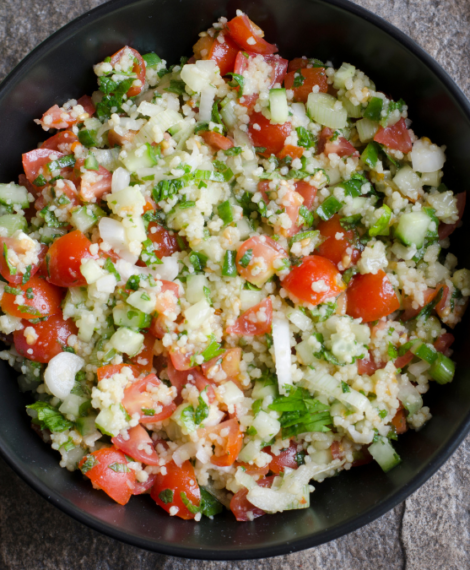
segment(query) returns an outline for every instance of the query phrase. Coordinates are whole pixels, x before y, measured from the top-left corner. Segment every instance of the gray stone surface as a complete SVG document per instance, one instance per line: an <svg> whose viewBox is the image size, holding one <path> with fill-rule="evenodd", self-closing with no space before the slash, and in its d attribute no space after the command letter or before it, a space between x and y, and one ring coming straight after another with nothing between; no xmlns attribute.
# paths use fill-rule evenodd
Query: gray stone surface
<svg viewBox="0 0 470 570"><path fill-rule="evenodd" d="M158 555L118 543L83 526L63 514L37 495L0 460L0 570L63 570L94 569L98 570L203 569L216 570L263 569L284 570L290 569L315 570L399 570L460 570L470 567L470 460L470 438L468 438L444 467L417 492L404 503L380 519L349 535L323 546L289 556L244 563L190 561ZM412 37L442 65L458 83L466 94L470 97L470 3L466 0L357 0L359 4L387 19ZM63 0L59 2L36 0L0 0L0 79L37 44L64 24L87 10L101 4L101 0Z"/></svg>

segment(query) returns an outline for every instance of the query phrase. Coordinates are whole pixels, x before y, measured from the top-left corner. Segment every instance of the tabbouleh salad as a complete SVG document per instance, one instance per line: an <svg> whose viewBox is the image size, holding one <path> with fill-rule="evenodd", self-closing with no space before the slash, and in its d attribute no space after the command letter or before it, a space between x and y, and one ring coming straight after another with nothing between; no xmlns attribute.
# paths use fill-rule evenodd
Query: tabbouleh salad
<svg viewBox="0 0 470 570"><path fill-rule="evenodd" d="M172 516L198 520L229 508L238 521L310 505L311 483L375 460L385 472L400 463L393 441L408 429L420 429L432 416L422 399L432 381L443 385L453 380L455 365L451 358L452 330L461 319L470 295L470 274L448 250L450 234L458 227L465 205L465 193L455 194L442 183L445 149L412 131L406 102L391 100L362 72L347 62L338 67L312 58L283 59L258 26L239 10L233 20L222 18L198 38L192 57L170 67L154 53L143 54L127 46L94 67L99 91L51 108L37 122L51 137L23 156L24 171L18 183L0 184L1 294L0 332L10 348L0 353L19 373L19 386L33 397L26 410L36 431L60 453L60 466L81 473L122 506L134 495L146 493Z"/></svg>

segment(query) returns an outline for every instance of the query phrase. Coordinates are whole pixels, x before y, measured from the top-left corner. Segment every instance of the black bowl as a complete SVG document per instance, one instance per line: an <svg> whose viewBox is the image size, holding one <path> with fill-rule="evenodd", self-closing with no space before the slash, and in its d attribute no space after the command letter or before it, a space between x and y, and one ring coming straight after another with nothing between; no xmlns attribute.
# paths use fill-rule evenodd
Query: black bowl
<svg viewBox="0 0 470 570"><path fill-rule="evenodd" d="M439 65L410 39L392 26L365 10L343 0L172 0L115 0L86 14L57 32L32 52L8 77L0 88L0 122L3 136L0 140L0 182L15 180L21 171L21 154L33 148L45 136L32 121L53 104L91 92L97 87L91 66L127 43L142 52L154 51L171 63L177 63L181 55L190 54L198 33L222 15L232 17L239 7L265 29L269 41L276 41L284 58L305 55L333 61L336 66L346 60L367 73L380 89L396 98L403 97L409 105L415 131L447 146L446 183L459 191L470 178L470 108L467 100ZM470 336L466 330L467 319L457 328L456 357L458 367L455 380L448 386L434 386L424 398L434 417L420 432L407 432L395 445L404 462L385 475L375 463L346 472L317 486L309 509L262 517L251 523L237 523L230 513L197 524L170 517L155 505L149 497L135 497L125 508L115 504L102 493L95 491L78 473L72 474L58 467L58 454L42 443L30 428L24 409L26 401L17 388L14 371L0 361L0 451L9 464L38 492L71 516L99 531L136 546L171 555L205 559L243 559L275 556L319 545L359 528L390 510L425 482L449 457L465 436L470 426ZM454 235L453 248L463 266L470 267L470 248L465 247L465 226Z"/></svg>

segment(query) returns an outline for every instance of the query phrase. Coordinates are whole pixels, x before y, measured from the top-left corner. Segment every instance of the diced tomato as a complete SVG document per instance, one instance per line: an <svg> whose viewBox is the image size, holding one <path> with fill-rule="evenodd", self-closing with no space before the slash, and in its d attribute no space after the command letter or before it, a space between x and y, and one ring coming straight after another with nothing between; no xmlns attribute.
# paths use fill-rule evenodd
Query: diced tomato
<svg viewBox="0 0 470 570"><path fill-rule="evenodd" d="M440 289L443 289L442 295L440 300L436 305L435 309L438 315L441 319L445 319L448 315L451 309L450 304L451 297L450 292L450 288L446 285L438 285L436 289L436 295L438 294Z"/></svg>
<svg viewBox="0 0 470 570"><path fill-rule="evenodd" d="M281 201L281 205L291 222L291 226L289 228L285 228L280 224L275 224L274 228L277 233L285 237L291 237L299 232L301 228L301 224L299 224L299 213L300 209L303 204L303 197L295 191L288 188Z"/></svg>
<svg viewBox="0 0 470 570"><path fill-rule="evenodd" d="M347 314L355 318L362 318L364 322L369 322L381 319L383 317L387 316L400 308L400 303L391 283L383 270L379 270L375 275L371 273L362 275L359 274L353 277L349 284L347 291Z"/></svg>
<svg viewBox="0 0 470 570"><path fill-rule="evenodd" d="M50 284L42 278L34 275L26 284L22 285L18 284L15 288L15 294L4 292L0 302L0 306L4 312L12 316L29 320L55 315L61 312L61 304L63 293L58 287ZM20 303L16 303L17 295L21 295L23 299Z"/></svg>
<svg viewBox="0 0 470 570"><path fill-rule="evenodd" d="M407 429L406 416L405 411L403 407L400 407L397 411L391 422L395 429L397 434L399 435L406 432L408 428Z"/></svg>
<svg viewBox="0 0 470 570"><path fill-rule="evenodd" d="M414 356L414 355L411 351L407 351L403 356L399 356L394 362L394 366L398 369L402 369L406 366L413 360Z"/></svg>
<svg viewBox="0 0 470 570"><path fill-rule="evenodd" d="M252 476L264 477L268 473L270 469L269 464L263 467L259 467L256 465L250 465L249 463L241 462L236 462L233 467L237 468L239 467L243 468L245 473Z"/></svg>
<svg viewBox="0 0 470 570"><path fill-rule="evenodd" d="M188 370L177 370L174 366L170 357L167 361L167 368L166 368L169 379L171 383L177 390L178 395L176 401L179 404L182 400L181 392L186 384L194 384L197 376L200 375L202 376L200 372L198 372L197 368L193 368ZM189 375L192 378L188 378Z"/></svg>
<svg viewBox="0 0 470 570"><path fill-rule="evenodd" d="M360 256L360 251L353 246L355 235L353 230L346 230L341 226L340 221L341 217L337 214L326 221L320 221L317 227L325 241L320 244L317 249L319 255L324 257L330 260L338 266L342 263L342 270L347 269L351 264L355 264ZM338 239L338 235L343 236Z"/></svg>
<svg viewBox="0 0 470 570"><path fill-rule="evenodd" d="M176 370L182 371L194 369L195 367L191 362L193 354L189 352L185 352L173 350L170 350L170 357L173 364Z"/></svg>
<svg viewBox="0 0 470 570"><path fill-rule="evenodd" d="M250 51L261 54L273 54L279 50L276 46L265 41L260 33L261 30L244 14L234 18L227 23L227 25L231 38L244 50Z"/></svg>
<svg viewBox="0 0 470 570"><path fill-rule="evenodd" d="M324 302L328 299L338 296L345 288L340 274L332 261L318 255L305 256L300 265L292 268L288 276L283 280L282 284L283 288L287 291L292 300L313 305L317 305ZM315 282L320 282L319 291L313 291L312 286Z"/></svg>
<svg viewBox="0 0 470 570"><path fill-rule="evenodd" d="M78 137L71 131L67 130L59 132L42 143L41 148L46 149L50 149L62 153L66 155L72 153L71 147L74 143L78 141Z"/></svg>
<svg viewBox="0 0 470 570"><path fill-rule="evenodd" d="M38 148L22 155L22 161L25 174L29 182L33 184L37 177L41 174L46 178L46 180L51 178L51 174L46 167L51 161L56 160L66 155L62 153L48 148Z"/></svg>
<svg viewBox="0 0 470 570"><path fill-rule="evenodd" d="M80 187L80 196L84 202L97 202L105 195L111 192L112 173L102 166L100 165L98 171L90 170L86 170L83 173L84 159L80 159L76 161L74 171L76 176L81 178Z"/></svg>
<svg viewBox="0 0 470 570"><path fill-rule="evenodd" d="M446 332L439 336L437 340L433 343L434 348L439 352L443 353L446 356L450 356L450 346L454 343L455 339L454 335Z"/></svg>
<svg viewBox="0 0 470 570"><path fill-rule="evenodd" d="M112 438L113 445L120 450L133 459L146 465L158 466L160 462L159 458L155 450L154 442L152 440L146 429L140 425L138 425L128 430L128 439L126 439L121 435Z"/></svg>
<svg viewBox="0 0 470 570"><path fill-rule="evenodd" d="M87 95L84 95L77 100L77 104L82 106L83 107L85 111L90 117L93 116L96 111L96 109L91 97Z"/></svg>
<svg viewBox="0 0 470 570"><path fill-rule="evenodd" d="M170 256L174 253L180 251L180 249L176 235L171 231L167 230L157 223L155 222L150 222L148 229L148 237L152 242L158 246L154 253L161 259Z"/></svg>
<svg viewBox="0 0 470 570"><path fill-rule="evenodd" d="M89 478L92 482L94 487L102 490L110 496L113 500L122 505L126 505L134 491L135 485L135 471L128 468L124 470L128 462L123 452L114 447L110 447L97 450L86 456L79 462L79 466L85 476ZM94 466L84 472L87 461Z"/></svg>
<svg viewBox="0 0 470 570"><path fill-rule="evenodd" d="M0 273L10 284L15 285L22 283L23 277L23 273L21 273L15 268L15 259L8 258L8 264L5 257L5 245L8 250L13 250L18 255L22 255L26 253L30 245L30 240L25 240L14 238L6 238L0 238ZM48 248L43 244L38 254L38 263L31 266L30 276L32 276L36 274L45 257ZM10 273L9 262L11 266L14 274Z"/></svg>
<svg viewBox="0 0 470 570"><path fill-rule="evenodd" d="M140 416L140 423L153 423L162 421L171 416L176 407L174 402L167 405L160 404L151 391L153 387L156 388L162 383L155 374L149 374L148 376L138 379L125 389L122 405L131 416L137 412Z"/></svg>
<svg viewBox="0 0 470 570"><path fill-rule="evenodd" d="M167 332L166 319L164 315L159 315L153 318L150 326L149 331L154 337L161 340L166 333Z"/></svg>
<svg viewBox="0 0 470 570"><path fill-rule="evenodd" d="M337 459L341 460L342 459L344 455L344 451L343 447L340 442L335 440L331 445L330 447L330 451L333 458L333 459Z"/></svg>
<svg viewBox="0 0 470 570"><path fill-rule="evenodd" d="M137 75L137 79L141 82L140 86L133 85L127 92L127 97L134 97L140 94L145 84L146 66L142 57L138 51L128 46L126 46L111 56L111 65L114 66L119 63L119 62L123 56L128 56L130 50L131 55L134 59L134 64L131 71Z"/></svg>
<svg viewBox="0 0 470 570"><path fill-rule="evenodd" d="M215 367L220 368L226 373L226 380L237 380L240 372L240 365L242 353L242 349L238 347L228 349L220 356L214 358L209 361L202 364L201 367L203 373L207 378Z"/></svg>
<svg viewBox="0 0 470 570"><path fill-rule="evenodd" d="M285 77L284 84L287 89L293 90L294 94L294 100L300 102L306 103L309 95L315 86L319 86L319 92L326 93L328 90L327 76L323 67L316 67L314 68L305 68L288 72ZM296 76L301 74L303 78L303 84L295 88L294 85Z"/></svg>
<svg viewBox="0 0 470 570"><path fill-rule="evenodd" d="M354 452L353 454L354 460L352 464L353 467L357 467L365 465L371 463L373 460L373 458L369 452L367 447L363 446L360 450Z"/></svg>
<svg viewBox="0 0 470 570"><path fill-rule="evenodd" d="M165 280L161 280L162 286L161 291L157 295L155 309L159 314L166 314L168 311L172 312L176 310L176 308L179 296L179 287L177 283L170 282Z"/></svg>
<svg viewBox="0 0 470 570"><path fill-rule="evenodd" d="M303 147L300 147L292 145L285 145L282 150L278 153L277 158L281 160L289 156L293 159L300 158L302 157L304 151Z"/></svg>
<svg viewBox="0 0 470 570"><path fill-rule="evenodd" d="M155 474L149 474L148 479L144 482L140 482L136 480L135 486L134 488L133 495L140 495L146 493L152 489L156 480L157 475Z"/></svg>
<svg viewBox="0 0 470 570"><path fill-rule="evenodd" d="M53 284L62 287L86 286L87 282L79 270L83 259L94 257L90 252L91 241L77 229L61 237L53 242L46 256L46 261L48 272L48 281Z"/></svg>
<svg viewBox="0 0 470 570"><path fill-rule="evenodd" d="M272 315L272 303L270 298L268 298L246 311L237 319L235 323L226 329L227 334L231 334L252 336L256 336L268 333L271 329Z"/></svg>
<svg viewBox="0 0 470 570"><path fill-rule="evenodd" d="M221 77L233 71L235 60L239 51L239 47L228 34L223 34L223 42L220 42L218 38L212 38L209 36L205 36L199 39L193 48L197 60L198 59L209 59L214 61L219 68Z"/></svg>
<svg viewBox="0 0 470 570"><path fill-rule="evenodd" d="M303 180L298 180L295 184L295 191L302 196L304 200L303 205L310 211L313 207L317 192L317 188L309 183Z"/></svg>
<svg viewBox="0 0 470 570"><path fill-rule="evenodd" d="M438 295L439 289L429 288L423 292L424 299L424 303L417 308L413 308L413 301L412 297L405 297L402 302L402 307L404 310L400 317L402 321L407 321L412 319L416 317L424 307L429 303Z"/></svg>
<svg viewBox="0 0 470 570"><path fill-rule="evenodd" d="M365 358L357 360L357 366L358 374L363 375L371 375L377 370L381 369L385 367L386 363L382 362L383 361L376 362L371 352Z"/></svg>
<svg viewBox="0 0 470 570"><path fill-rule="evenodd" d="M296 71L296 70L306 68L309 62L308 59L304 58L295 58L289 62L288 66L288 70L289 72Z"/></svg>
<svg viewBox="0 0 470 570"><path fill-rule="evenodd" d="M277 55L264 55L263 57L266 63L268 63L271 67L269 88L273 87L276 83L282 84L287 70L288 61ZM258 56L259 54L253 52L239 51L234 66L234 72L242 76L248 67L250 59ZM244 96L244 98L251 97L249 96ZM244 105L247 106L245 101Z"/></svg>
<svg viewBox="0 0 470 570"><path fill-rule="evenodd" d="M285 140L290 134L292 129L290 121L282 124L276 124L272 123L261 113L254 112L250 117L249 132L252 142L255 147L262 147L266 149L262 154L268 158L271 154L276 154L280 152L284 146Z"/></svg>
<svg viewBox="0 0 470 570"><path fill-rule="evenodd" d="M283 248L274 240L265 236L255 236L245 241L240 247L237 252L236 261L238 273L246 280L257 286L264 284L267 280L275 274L276 270L275 263L280 260L288 258L287 254ZM249 263L245 263L249 256Z"/></svg>
<svg viewBox="0 0 470 570"><path fill-rule="evenodd" d="M237 459L243 445L243 435L240 429L239 422L235 419L230 419L212 427L204 428L198 431L212 442L215 448L214 454L211 458L211 463L220 467L227 467L233 464ZM218 437L212 441L210 435L215 433Z"/></svg>
<svg viewBox="0 0 470 570"><path fill-rule="evenodd" d="M59 313L50 317L46 320L38 323L32 323L28 321L23 321L24 327L32 327L39 338L32 345L28 344L27 340L24 333L24 329L14 332L14 343L16 351L22 356L30 360L43 363L48 363L53 357L62 352L67 343L69 336L76 335L78 331L72 319L64 320Z"/></svg>
<svg viewBox="0 0 470 570"><path fill-rule="evenodd" d="M155 337L150 332L145 334L144 345L141 351L137 355L130 359L130 362L135 366L142 370L140 372L149 374L151 372L153 364L153 355L154 357L153 349L155 342Z"/></svg>
<svg viewBox="0 0 470 570"><path fill-rule="evenodd" d="M233 142L228 138L224 136L219 133L212 131L205 131L200 133L200 135L203 139L206 144L212 147L216 150L226 150L234 146Z"/></svg>
<svg viewBox="0 0 470 570"><path fill-rule="evenodd" d="M165 465L166 473L165 475L158 473L151 494L152 499L168 513L173 506L178 508L176 515L185 520L194 519L196 513L191 513L189 509L184 505L183 498L184 498L197 508L200 504L201 496L194 469L189 460L187 460L179 467L172 461Z"/></svg>
<svg viewBox="0 0 470 570"><path fill-rule="evenodd" d="M335 131L327 127L323 127L318 141L317 152L319 154L323 153L328 156L330 154L335 153L340 157L359 156L359 152L347 139L342 136L338 136L332 140L334 136Z"/></svg>
<svg viewBox="0 0 470 570"><path fill-rule="evenodd" d="M459 220L453 224L448 224L440 223L438 230L439 239L442 240L450 236L455 230L459 224L463 217L465 209L466 201L466 192L463 192L455 195L456 198L458 211Z"/></svg>
<svg viewBox="0 0 470 570"><path fill-rule="evenodd" d="M272 456L272 460L269 464L270 471L277 475L278 475L284 472L286 468L292 469L296 470L299 466L296 460L298 453L297 449L298 445L293 441L291 441L289 447L282 450L277 456L271 452L271 447L267 447L262 450Z"/></svg>
<svg viewBox="0 0 470 570"><path fill-rule="evenodd" d="M125 368L129 368L132 372L134 378L138 378L140 376L141 372L139 368L134 366L130 364L123 363L116 365L106 365L102 366L97 369L97 374L98 382L106 378L109 378L115 374L119 373Z"/></svg>
<svg viewBox="0 0 470 570"><path fill-rule="evenodd" d="M380 126L373 140L391 149L400 151L406 154L412 150L412 144L410 136L406 126L405 119L402 118L392 126L384 128L385 127Z"/></svg>
<svg viewBox="0 0 470 570"><path fill-rule="evenodd" d="M230 504L230 509L235 516L236 520L240 522L250 521L264 515L265 511L261 510L250 503L247 498L248 490L249 489L243 488L236 493L232 498ZM257 484L262 487L271 487L274 477L266 477L260 480Z"/></svg>

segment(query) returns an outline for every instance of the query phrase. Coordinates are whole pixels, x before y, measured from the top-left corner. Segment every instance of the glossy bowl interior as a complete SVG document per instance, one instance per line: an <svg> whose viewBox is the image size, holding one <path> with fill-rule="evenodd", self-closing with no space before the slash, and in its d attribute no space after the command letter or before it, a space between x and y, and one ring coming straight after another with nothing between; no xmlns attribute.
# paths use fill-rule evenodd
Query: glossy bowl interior
<svg viewBox="0 0 470 570"><path fill-rule="evenodd" d="M470 127L468 102L442 69L411 40L390 25L357 6L341 0L171 0L115 0L79 18L48 39L23 61L0 86L0 123L2 130L0 141L0 182L15 180L21 171L21 154L33 148L45 135L34 122L49 106L97 89L91 66L127 43L142 52L155 51L170 63L178 63L180 55L189 54L198 34L223 14L232 18L237 8L244 9L265 31L269 41L276 41L284 58L305 55L331 61L338 66L344 59L367 73L380 89L397 99L402 96L409 106L415 132L430 136L436 143L448 145L444 182L461 192L470 178ZM58 466L58 454L42 443L30 428L24 410L26 399L18 390L14 372L0 360L0 452L12 467L41 494L73 517L104 533L137 546L172 555L206 559L242 559L274 556L321 544L354 530L388 511L421 485L449 456L468 431L470 416L470 339L467 318L457 329L456 356L458 367L455 382L445 387L433 386L425 398L434 418L422 431L405 433L395 445L404 462L385 475L375 463L349 471L318 485L309 509L262 517L251 523L237 523L230 513L196 524L168 516L146 496L133 498L126 507L119 506L97 491L79 473L71 474ZM454 235L453 248L463 266L470 267L469 231L465 225Z"/></svg>

